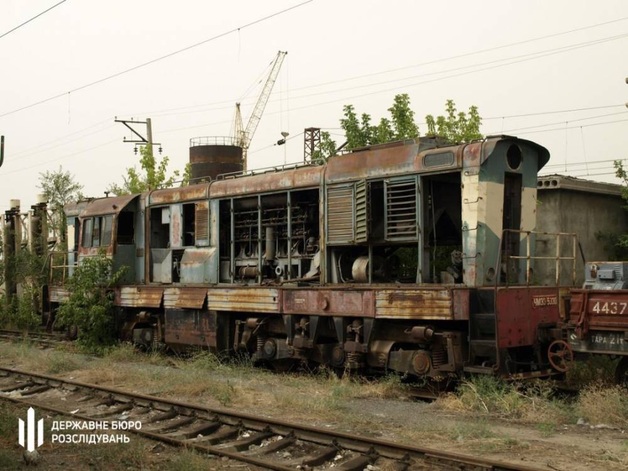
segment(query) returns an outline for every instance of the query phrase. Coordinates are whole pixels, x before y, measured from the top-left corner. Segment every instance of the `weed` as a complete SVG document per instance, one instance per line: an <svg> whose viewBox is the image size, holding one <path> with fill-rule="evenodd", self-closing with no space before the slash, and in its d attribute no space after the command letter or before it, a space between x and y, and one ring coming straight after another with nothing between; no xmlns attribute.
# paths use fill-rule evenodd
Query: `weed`
<svg viewBox="0 0 628 471"><path fill-rule="evenodd" d="M574 362L566 375L566 383L577 389L581 389L589 385L596 384L613 385L615 381L614 373L618 360L614 359L607 355L590 355L586 361L582 361Z"/></svg>
<svg viewBox="0 0 628 471"><path fill-rule="evenodd" d="M0 449L0 469L6 470L13 469L19 469L19 463L16 459L13 453L7 450Z"/></svg>
<svg viewBox="0 0 628 471"><path fill-rule="evenodd" d="M628 395L626 389L618 386L608 387L593 385L582 390L575 405L575 408L579 416L591 423L612 425L624 427L628 424Z"/></svg>
<svg viewBox="0 0 628 471"><path fill-rule="evenodd" d="M455 394L449 394L437 400L437 406L447 409L478 413L510 419L517 419L530 422L553 423L561 423L572 419L573 414L568 405L553 398L553 392L550 384L546 382L528 383L523 386L519 384L507 382L491 376L478 376L462 382Z"/></svg>
<svg viewBox="0 0 628 471"><path fill-rule="evenodd" d="M15 415L10 412L6 404L0 404L0 438L13 439L15 438L17 420Z"/></svg>
<svg viewBox="0 0 628 471"><path fill-rule="evenodd" d="M210 352L206 350L199 350L191 355L191 357L185 360L184 365L185 368L189 369L207 371L213 371L217 369L222 365L220 361L217 356Z"/></svg>
<svg viewBox="0 0 628 471"><path fill-rule="evenodd" d="M208 469L207 458L197 452L189 450L183 450L168 463L165 468L169 471L203 471Z"/></svg>
<svg viewBox="0 0 628 471"><path fill-rule="evenodd" d="M466 423L466 422L457 424L452 428L451 433L452 438L458 441L471 440L476 440L493 438L496 436L494 432L492 432L489 426L485 421L480 420L472 423Z"/></svg>
<svg viewBox="0 0 628 471"><path fill-rule="evenodd" d="M538 425L537 423L537 428L541 434L542 437L546 438L552 435L556 432L556 424L552 423L539 423Z"/></svg>
<svg viewBox="0 0 628 471"><path fill-rule="evenodd" d="M529 449L531 445L527 442L521 441L511 437L507 437L503 439L503 445L511 449L517 448L518 449Z"/></svg>
<svg viewBox="0 0 628 471"><path fill-rule="evenodd" d="M72 371L84 367L84 364L79 360L77 356L61 352L54 352L48 357L47 366L47 372L51 374L57 374Z"/></svg>

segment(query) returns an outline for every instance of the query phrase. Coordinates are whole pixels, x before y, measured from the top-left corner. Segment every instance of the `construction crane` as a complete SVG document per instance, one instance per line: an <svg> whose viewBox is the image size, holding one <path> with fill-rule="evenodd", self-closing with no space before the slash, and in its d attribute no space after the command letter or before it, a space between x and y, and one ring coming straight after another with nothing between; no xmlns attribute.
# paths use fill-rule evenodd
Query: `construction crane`
<svg viewBox="0 0 628 471"><path fill-rule="evenodd" d="M243 170L247 171L247 155L249 146L263 113L278 75L284 59L287 52L283 51L279 51L273 64L270 72L245 128L244 129L240 108L240 103L236 103L235 124L235 137L236 145L242 146L243 152Z"/></svg>

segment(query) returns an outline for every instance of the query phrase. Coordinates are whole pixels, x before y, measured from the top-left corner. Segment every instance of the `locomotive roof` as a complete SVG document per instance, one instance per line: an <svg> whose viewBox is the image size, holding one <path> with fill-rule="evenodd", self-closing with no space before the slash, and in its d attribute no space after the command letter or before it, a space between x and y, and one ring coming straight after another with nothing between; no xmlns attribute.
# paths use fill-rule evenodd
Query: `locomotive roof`
<svg viewBox="0 0 628 471"><path fill-rule="evenodd" d="M214 181L210 187L210 197L215 198L229 196L235 196L247 194L283 190L316 187L320 185L325 166L308 165L287 170L279 170L275 172L267 172L255 175L247 175L240 178L232 178Z"/></svg>
<svg viewBox="0 0 628 471"><path fill-rule="evenodd" d="M116 214L120 213L123 209L129 205L134 199L140 196L136 194L134 195L126 195L113 197L109 197L97 199L90 202L80 216L81 218L101 215Z"/></svg>

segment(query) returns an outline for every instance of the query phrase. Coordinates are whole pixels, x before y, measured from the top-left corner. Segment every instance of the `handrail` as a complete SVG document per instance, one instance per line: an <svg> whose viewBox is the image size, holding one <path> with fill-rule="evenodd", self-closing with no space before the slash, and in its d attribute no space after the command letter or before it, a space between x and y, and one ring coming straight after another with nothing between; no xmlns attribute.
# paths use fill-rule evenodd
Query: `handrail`
<svg viewBox="0 0 628 471"><path fill-rule="evenodd" d="M531 260L555 260L555 285L559 287L561 276L561 262L566 260L572 262L571 274L572 286L576 284L577 237L576 233L554 232L531 231L510 229L504 229L500 238L499 245L499 250L495 270L495 287L500 283L502 248L506 233L526 235L526 255L506 255L506 274L505 283L507 287L510 283L508 272L508 260L526 260L526 287L531 284L532 273ZM555 256L535 256L531 255L531 247L532 235L538 235L551 236L556 238L556 252ZM568 237L572 239L572 247L570 256L561 256L561 237Z"/></svg>

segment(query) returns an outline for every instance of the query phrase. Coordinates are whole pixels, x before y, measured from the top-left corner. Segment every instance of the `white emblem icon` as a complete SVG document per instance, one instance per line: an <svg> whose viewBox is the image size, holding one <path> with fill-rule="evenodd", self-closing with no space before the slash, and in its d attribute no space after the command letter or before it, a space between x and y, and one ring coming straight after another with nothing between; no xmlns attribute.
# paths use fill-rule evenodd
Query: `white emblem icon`
<svg viewBox="0 0 628 471"><path fill-rule="evenodd" d="M42 418L37 421L37 428L36 430L35 415L35 411L31 406L27 412L27 419L26 423L21 419L19 419L19 445L26 448L27 452L33 452L38 447L42 445L44 440L44 422ZM35 446L35 440L37 436L37 443Z"/></svg>

